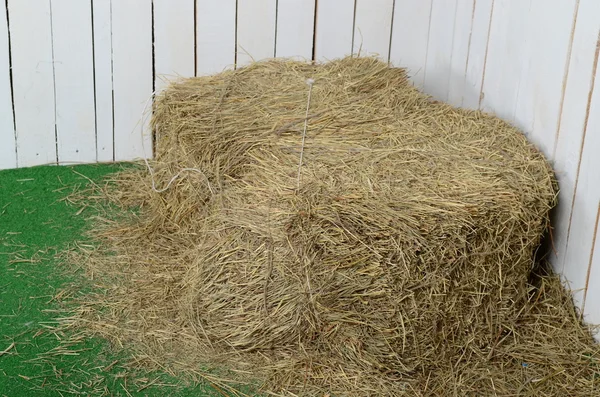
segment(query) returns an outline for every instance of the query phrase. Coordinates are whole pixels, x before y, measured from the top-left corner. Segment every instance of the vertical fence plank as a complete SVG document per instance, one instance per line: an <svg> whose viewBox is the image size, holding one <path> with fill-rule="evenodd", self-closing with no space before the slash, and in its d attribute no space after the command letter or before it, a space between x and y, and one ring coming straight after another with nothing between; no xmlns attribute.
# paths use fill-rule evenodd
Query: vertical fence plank
<svg viewBox="0 0 600 397"><path fill-rule="evenodd" d="M556 253L552 260L555 270L575 284L575 279L581 280L582 275L576 265L571 263L566 266L565 260L572 209L582 144L590 109L589 102L598 35L600 31L600 20L596 17L600 12L600 2L593 0L582 0L576 18L571 54L559 123L558 127L554 153L554 167L560 187L557 210L553 226L554 232L553 239Z"/></svg>
<svg viewBox="0 0 600 397"><path fill-rule="evenodd" d="M444 1L434 1L432 5L429 37L426 63L425 70L424 91L435 98L444 101L448 99L449 82L451 75L451 67L453 40L455 24L456 4L457 0L446 0Z"/></svg>
<svg viewBox="0 0 600 397"><path fill-rule="evenodd" d="M112 11L111 0L93 0L93 23L94 57L95 100L96 108L96 139L97 161L102 162L114 161L113 108L112 43Z"/></svg>
<svg viewBox="0 0 600 397"><path fill-rule="evenodd" d="M432 0L396 0L394 11L393 27L390 56L390 61L396 66L407 68L411 80L415 86L422 88L424 82L425 66L427 55L427 47L429 38L429 34Z"/></svg>
<svg viewBox="0 0 600 397"><path fill-rule="evenodd" d="M352 40L354 25L355 0L319 0L317 3L316 17L315 58L320 61L330 60L346 56L352 54Z"/></svg>
<svg viewBox="0 0 600 397"><path fill-rule="evenodd" d="M96 161L96 137L94 91L94 75L92 33L92 15L91 2L78 0L51 0L52 12L55 86L56 100L56 124L58 159L59 163L87 163Z"/></svg>
<svg viewBox="0 0 600 397"><path fill-rule="evenodd" d="M527 33L528 28L531 22L529 18L529 11L532 0L512 1L503 1L495 0L493 9L492 22L490 27L487 60L485 66L483 86L481 98L481 108L486 111L490 111L509 122L514 122L517 101L522 72L524 66L522 61L525 57Z"/></svg>
<svg viewBox="0 0 600 397"><path fill-rule="evenodd" d="M524 66L520 84L515 116L516 124L528 133L530 140L545 154L550 157L553 150L556 130L559 117L565 71L567 65L576 0L565 0L555 3L549 8L547 0L532 0L530 12L528 43L524 56L520 61Z"/></svg>
<svg viewBox="0 0 600 397"><path fill-rule="evenodd" d="M486 57L488 53L488 44L494 0L476 0L474 5L472 27L466 71L462 106L466 108L475 109L479 108L482 89L482 85L486 63Z"/></svg>
<svg viewBox="0 0 600 397"><path fill-rule="evenodd" d="M277 30L275 57L298 57L307 60L312 60L313 50L314 27L315 11L315 0L287 0L278 2L277 17Z"/></svg>
<svg viewBox="0 0 600 397"><path fill-rule="evenodd" d="M595 226L594 233L591 237L593 240L592 251L588 262L589 270L589 277L586 284L586 290L582 312L584 316L584 320L589 323L595 325L600 325L600 288L597 287L600 285L600 202L599 200L595 221ZM597 340L600 339L600 335L597 331L595 335Z"/></svg>
<svg viewBox="0 0 600 397"><path fill-rule="evenodd" d="M581 152L579 172L577 176L577 186L575 194L571 219L569 239L565 254L565 276L570 282L571 287L574 291L574 301L582 307L586 303L585 288L589 286L589 280L591 260L594 248L595 232L597 228L596 222L600 198L600 185L598 175L600 168L600 157L597 152L600 145L600 68L595 69L595 83L592 89L591 99L587 125ZM590 310L598 310L599 301L589 300L586 306ZM591 284L592 288L598 288L597 284Z"/></svg>
<svg viewBox="0 0 600 397"><path fill-rule="evenodd" d="M236 19L236 0L203 0L197 2L197 75L205 75L220 72L229 67L233 67L235 63Z"/></svg>
<svg viewBox="0 0 600 397"><path fill-rule="evenodd" d="M253 60L257 61L262 59L274 57L275 49L276 9L276 0L238 0L237 35L237 65L242 66L249 63Z"/></svg>
<svg viewBox="0 0 600 397"><path fill-rule="evenodd" d="M55 110L52 41L51 11L50 0L41 1L35 0L10 0L8 4L10 21L13 76L14 104L15 112L18 164L23 167L57 162L55 126Z"/></svg>
<svg viewBox="0 0 600 397"><path fill-rule="evenodd" d="M10 75L10 58L6 2L0 2L0 113L2 116L0 119L0 169L17 168L16 151L16 146L13 114L12 91Z"/></svg>
<svg viewBox="0 0 600 397"><path fill-rule="evenodd" d="M384 61L389 61L390 42L392 30L392 21L394 4L394 0L356 0L356 8L353 45L353 54L368 55L376 55Z"/></svg>
<svg viewBox="0 0 600 397"><path fill-rule="evenodd" d="M450 75L448 93L448 102L454 106L462 106L463 101L467 87L466 84L466 68L468 60L472 29L475 1L473 0L465 0L461 1L457 1L456 6L451 59L450 66Z"/></svg>
<svg viewBox="0 0 600 397"><path fill-rule="evenodd" d="M145 156L152 157L152 139L148 126L149 117L145 117L142 122L142 113L152 95L153 83L152 36L152 5L151 0L117 0L112 2L113 68L115 140L115 161L129 160ZM152 106L148 105L145 112L149 112Z"/></svg>
<svg viewBox="0 0 600 397"><path fill-rule="evenodd" d="M193 77L195 73L195 59L194 26L195 22L194 9L194 0L182 0L178 1L166 0L154 0L154 26L155 76L155 89L157 93L166 87L170 80L179 77Z"/></svg>

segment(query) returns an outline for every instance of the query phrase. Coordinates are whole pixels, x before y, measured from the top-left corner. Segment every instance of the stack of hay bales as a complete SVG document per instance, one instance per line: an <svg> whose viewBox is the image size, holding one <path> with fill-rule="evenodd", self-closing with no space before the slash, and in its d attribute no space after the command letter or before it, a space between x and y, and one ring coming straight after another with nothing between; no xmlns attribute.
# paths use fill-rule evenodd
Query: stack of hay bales
<svg viewBox="0 0 600 397"><path fill-rule="evenodd" d="M132 341L150 356L188 368L201 363L233 369L239 378L262 379L265 391L309 395L417 395L487 393L480 389L517 392L521 362L498 354L519 337L524 317L531 314L529 281L535 257L557 190L549 164L519 131L494 116L434 102L411 85L404 70L390 67L372 58L349 58L320 65L288 61L270 61L172 85L156 101L153 123L157 136L153 178L143 170L127 171L106 197L125 206L141 206L140 216L98 226L96 230L110 254L95 254L88 261L97 274L108 275L110 289L85 303L86 326L106 336ZM503 373L491 375L489 365L510 366Z"/></svg>

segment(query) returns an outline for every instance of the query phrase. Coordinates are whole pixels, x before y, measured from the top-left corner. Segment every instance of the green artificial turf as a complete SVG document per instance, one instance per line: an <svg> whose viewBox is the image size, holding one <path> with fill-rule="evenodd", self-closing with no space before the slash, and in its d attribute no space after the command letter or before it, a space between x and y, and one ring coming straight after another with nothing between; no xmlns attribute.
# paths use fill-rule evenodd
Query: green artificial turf
<svg viewBox="0 0 600 397"><path fill-rule="evenodd" d="M0 171L0 397L81 395L134 396L191 396L224 395L200 384L185 383L161 373L131 374L119 365L128 357L111 351L107 343L99 339L87 340L65 350L58 339L60 335L54 334L44 326L51 324L56 315L56 304L53 299L63 286L74 281L74 276L60 269L53 256L70 243L81 239L91 209L82 210L61 200L72 191L89 183L88 178L97 181L107 174L118 171L122 165L89 165L85 166L63 167L49 166Z"/></svg>

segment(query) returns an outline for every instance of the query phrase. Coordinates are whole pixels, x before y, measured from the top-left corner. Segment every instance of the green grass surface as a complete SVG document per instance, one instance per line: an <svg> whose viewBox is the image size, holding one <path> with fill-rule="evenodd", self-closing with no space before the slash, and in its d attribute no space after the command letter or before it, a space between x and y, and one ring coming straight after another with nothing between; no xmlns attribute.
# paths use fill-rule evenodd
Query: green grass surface
<svg viewBox="0 0 600 397"><path fill-rule="evenodd" d="M104 176L120 169L119 165L56 167L49 166L0 171L0 397L77 395L138 396L204 396L217 394L202 385L190 385L161 373L129 374L120 365L128 357L110 351L108 344L100 339L84 341L66 350L60 345L59 336L46 328L56 316L56 304L53 299L67 283L74 282L74 277L58 267L55 254L72 242L81 239L91 209L82 210L61 200L70 192L89 183L86 177L98 181Z"/></svg>

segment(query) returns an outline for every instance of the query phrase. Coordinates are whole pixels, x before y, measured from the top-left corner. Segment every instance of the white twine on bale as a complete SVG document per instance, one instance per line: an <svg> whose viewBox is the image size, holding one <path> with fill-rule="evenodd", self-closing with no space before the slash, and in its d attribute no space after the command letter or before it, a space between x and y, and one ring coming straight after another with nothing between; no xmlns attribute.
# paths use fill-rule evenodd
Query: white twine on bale
<svg viewBox="0 0 600 397"><path fill-rule="evenodd" d="M314 79L310 78L305 81L309 87L307 102L302 139L301 149L298 169L297 184L297 190L301 189L300 188L301 176L301 171L303 163L304 151L308 125L309 113L313 85L314 83Z"/></svg>
<svg viewBox="0 0 600 397"><path fill-rule="evenodd" d="M161 193L167 191L171 186L183 173L190 172L198 173L204 177L211 194L214 194L209 178L206 175L202 170L195 168L183 168L172 177L164 188L160 189L156 188L155 174L148 160L144 142L144 128L149 112L147 112L148 106L152 101L155 96L156 92L153 92L147 100L143 109L140 119L140 129L142 140L142 145L143 159L151 177L152 190L157 193ZM297 191L300 188L301 176L306 138L308 126L309 115L314 79L310 78L305 81L309 87L302 139L297 179Z"/></svg>

